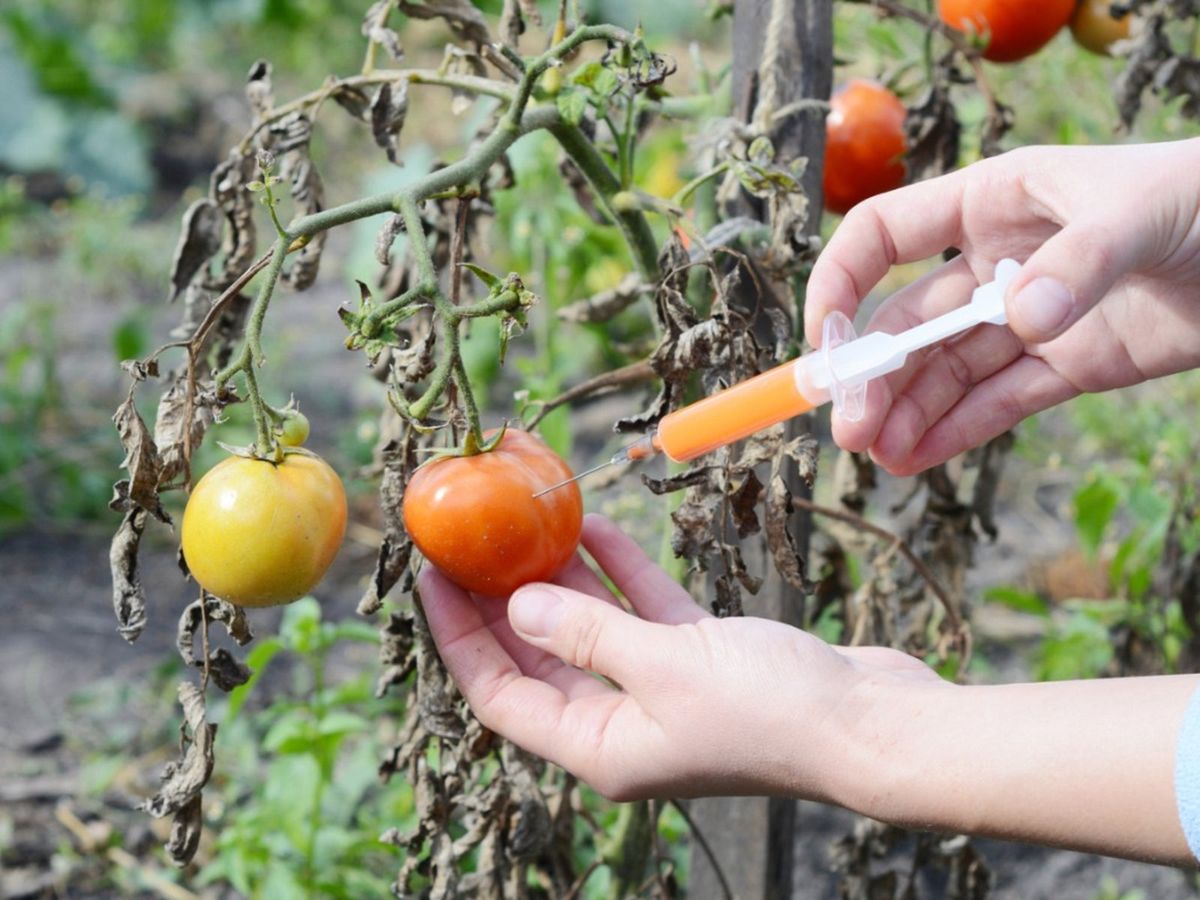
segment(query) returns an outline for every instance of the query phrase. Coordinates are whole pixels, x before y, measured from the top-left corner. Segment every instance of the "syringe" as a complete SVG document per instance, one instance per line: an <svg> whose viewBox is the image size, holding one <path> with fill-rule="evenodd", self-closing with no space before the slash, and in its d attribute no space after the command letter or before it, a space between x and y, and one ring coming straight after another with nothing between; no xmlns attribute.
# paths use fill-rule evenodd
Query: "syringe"
<svg viewBox="0 0 1200 900"><path fill-rule="evenodd" d="M858 338L849 319L840 312L829 313L824 322L821 348L666 415L656 429L616 452L611 459L534 495L541 495L611 465L643 460L660 452L677 462L686 462L831 401L839 417L856 422L864 415L866 388L871 380L902 368L909 354L980 324L1006 324L1004 297L1007 286L1021 266L1013 259L1003 259L996 266L993 280L975 289L969 303L896 335L874 332Z"/></svg>

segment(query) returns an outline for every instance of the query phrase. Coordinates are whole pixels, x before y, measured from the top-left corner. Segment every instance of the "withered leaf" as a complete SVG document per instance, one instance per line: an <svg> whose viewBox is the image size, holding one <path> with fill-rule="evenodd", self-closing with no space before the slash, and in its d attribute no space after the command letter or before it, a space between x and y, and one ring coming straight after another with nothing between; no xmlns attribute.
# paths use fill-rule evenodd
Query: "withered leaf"
<svg viewBox="0 0 1200 900"><path fill-rule="evenodd" d="M187 865L193 858L199 846L203 824L201 795L197 794L192 800L174 813L170 833L164 848L174 864L181 867Z"/></svg>
<svg viewBox="0 0 1200 900"><path fill-rule="evenodd" d="M738 537L743 539L758 532L760 528L756 508L764 486L752 469L745 474L740 483L730 494L730 511L737 529Z"/></svg>
<svg viewBox="0 0 1200 900"><path fill-rule="evenodd" d="M405 232L405 226L403 217L399 215L391 215L386 219L377 236L375 248L376 258L382 266L390 266L392 262L391 249L397 235Z"/></svg>
<svg viewBox="0 0 1200 900"><path fill-rule="evenodd" d="M371 127L376 144L384 149L390 162L399 165L399 136L404 124L407 112L407 95L408 83L405 78L394 83L385 82L378 89L370 105Z"/></svg>
<svg viewBox="0 0 1200 900"><path fill-rule="evenodd" d="M614 288L600 292L588 298L569 304L558 311L559 318L565 321L579 323L600 323L609 321L642 298L654 293L655 285L643 281L637 273L630 273Z"/></svg>
<svg viewBox="0 0 1200 900"><path fill-rule="evenodd" d="M183 372L161 397L156 415L154 441L159 449L161 465L158 481L160 485L169 485L186 472L187 464L191 452L200 445L208 428L216 419L222 406L213 381L198 382L192 402L190 429L185 420L188 412L186 372Z"/></svg>
<svg viewBox="0 0 1200 900"><path fill-rule="evenodd" d="M227 649L222 647L210 652L208 664L208 671L212 680L220 690L228 692L248 682L252 674L252 670L244 663L233 656ZM203 668L203 664L197 661L196 668Z"/></svg>
<svg viewBox="0 0 1200 900"><path fill-rule="evenodd" d="M368 121L372 99L361 89L353 85L339 84L337 88L332 91L331 96L339 105L357 119Z"/></svg>
<svg viewBox="0 0 1200 900"><path fill-rule="evenodd" d="M491 39L486 20L481 12L468 0L426 0L420 3L407 0L400 0L399 9L407 15L419 19L442 18L459 39L473 43L478 46L490 44Z"/></svg>
<svg viewBox="0 0 1200 900"><path fill-rule="evenodd" d="M138 550L146 519L146 510L131 507L126 513L110 545L110 564L113 586L113 604L118 624L118 631L125 640L132 643L140 635L146 623L145 597L138 570Z"/></svg>
<svg viewBox="0 0 1200 900"><path fill-rule="evenodd" d="M214 276L214 287L220 291L232 284L249 266L253 259L256 245L256 228L254 220L253 195L244 188L255 176L255 164L253 153L242 154L235 148L226 159L214 169L210 182L210 195L218 204L224 213L227 227L222 250L224 254L218 274Z"/></svg>
<svg viewBox="0 0 1200 900"><path fill-rule="evenodd" d="M791 517L791 495L781 472L774 467L768 485L764 508L767 545L776 569L787 583L801 590L807 590L804 559L796 546L794 537L789 526Z"/></svg>
<svg viewBox="0 0 1200 900"><path fill-rule="evenodd" d="M268 131L269 149L281 157L279 177L288 181L296 216L307 216L321 211L324 207L324 190L322 181L309 153L313 122L305 115L298 111L272 123ZM311 237L301 249L290 256L291 263L281 277L282 282L298 291L307 289L316 279L327 232L321 231Z"/></svg>
<svg viewBox="0 0 1200 900"><path fill-rule="evenodd" d="M392 7L391 0L378 0L369 7L364 17L361 28L361 33L371 41L384 47L392 60L399 61L403 59L404 53L400 39L397 33L387 25L387 19Z"/></svg>
<svg viewBox="0 0 1200 900"><path fill-rule="evenodd" d="M148 360L125 360L120 363L120 367L129 375L131 379L138 382L157 377L159 373L159 366L156 359Z"/></svg>
<svg viewBox="0 0 1200 900"><path fill-rule="evenodd" d="M656 479L642 473L641 478L643 483L653 494L660 495L670 493L692 486L706 483L709 477L710 466L700 465L675 475L660 479Z"/></svg>
<svg viewBox="0 0 1200 900"><path fill-rule="evenodd" d="M916 182L948 172L958 165L961 126L950 98L948 85L937 79L907 112L905 126L908 147L905 157L909 181Z"/></svg>
<svg viewBox="0 0 1200 900"><path fill-rule="evenodd" d="M259 59L253 63L247 77L245 92L250 107L256 121L263 119L269 114L274 104L271 76L272 68L269 62L263 59Z"/></svg>
<svg viewBox="0 0 1200 900"><path fill-rule="evenodd" d="M170 279L171 289L169 300L174 301L189 284L205 264L220 250L222 243L224 218L219 206L211 198L203 197L193 202L184 213L180 236L172 258Z"/></svg>
<svg viewBox="0 0 1200 900"><path fill-rule="evenodd" d="M413 547L403 523L402 512L402 500L409 472L415 467L411 437L407 436L401 445L393 451L385 454L385 465L380 488L380 501L385 523L385 535L379 550L374 574L357 610L360 615L371 615L381 607L382 601L407 571ZM410 590L411 575L401 589Z"/></svg>
<svg viewBox="0 0 1200 900"><path fill-rule="evenodd" d="M157 493L162 467L157 447L135 406L132 392L114 413L113 419L126 455L121 464L130 474L127 490L127 500L152 514L164 523L170 523L170 517L162 507ZM123 511L127 508L115 498L113 508Z"/></svg>
<svg viewBox="0 0 1200 900"><path fill-rule="evenodd" d="M139 806L157 819L176 812L196 800L211 774L214 760L213 747L217 726L206 722L206 707L203 693L189 681L180 684L178 693L183 709L188 733L185 739L185 748L180 759L169 763L164 768L162 783L157 793Z"/></svg>

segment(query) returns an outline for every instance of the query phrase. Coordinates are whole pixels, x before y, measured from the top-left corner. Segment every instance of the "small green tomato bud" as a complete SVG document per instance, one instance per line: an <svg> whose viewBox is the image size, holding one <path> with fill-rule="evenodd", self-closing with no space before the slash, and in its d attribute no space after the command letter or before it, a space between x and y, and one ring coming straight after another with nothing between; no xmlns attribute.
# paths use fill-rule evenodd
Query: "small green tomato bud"
<svg viewBox="0 0 1200 900"><path fill-rule="evenodd" d="M286 447L297 447L303 445L310 433L310 425L307 417L298 411L290 411L278 427L280 443Z"/></svg>

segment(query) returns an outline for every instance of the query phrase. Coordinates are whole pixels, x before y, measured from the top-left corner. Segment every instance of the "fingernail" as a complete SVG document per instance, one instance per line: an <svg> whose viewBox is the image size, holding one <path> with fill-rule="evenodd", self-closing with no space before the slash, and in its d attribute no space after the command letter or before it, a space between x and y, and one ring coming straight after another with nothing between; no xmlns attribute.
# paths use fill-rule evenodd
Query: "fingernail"
<svg viewBox="0 0 1200 900"><path fill-rule="evenodd" d="M1016 313L1025 324L1040 334L1050 336L1066 321L1072 310L1074 303L1073 295L1066 285L1056 279L1045 277L1040 277L1033 280L1018 292L1013 301Z"/></svg>
<svg viewBox="0 0 1200 900"><path fill-rule="evenodd" d="M510 623L517 632L532 637L546 637L552 633L562 615L562 598L556 593L548 590L536 588L524 588L515 594L510 601L509 614Z"/></svg>

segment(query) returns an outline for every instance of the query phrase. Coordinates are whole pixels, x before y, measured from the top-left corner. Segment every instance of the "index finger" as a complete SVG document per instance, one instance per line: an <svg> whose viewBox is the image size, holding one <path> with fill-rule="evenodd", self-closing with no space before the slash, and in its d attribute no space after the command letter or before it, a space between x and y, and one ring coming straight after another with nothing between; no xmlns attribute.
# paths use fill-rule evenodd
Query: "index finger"
<svg viewBox="0 0 1200 900"><path fill-rule="evenodd" d="M953 173L907 186L866 200L850 210L815 263L807 285L804 312L806 337L812 346L820 347L822 325L827 315L836 310L852 319L861 301L895 264L925 259L962 242L962 209L965 169Z"/></svg>

